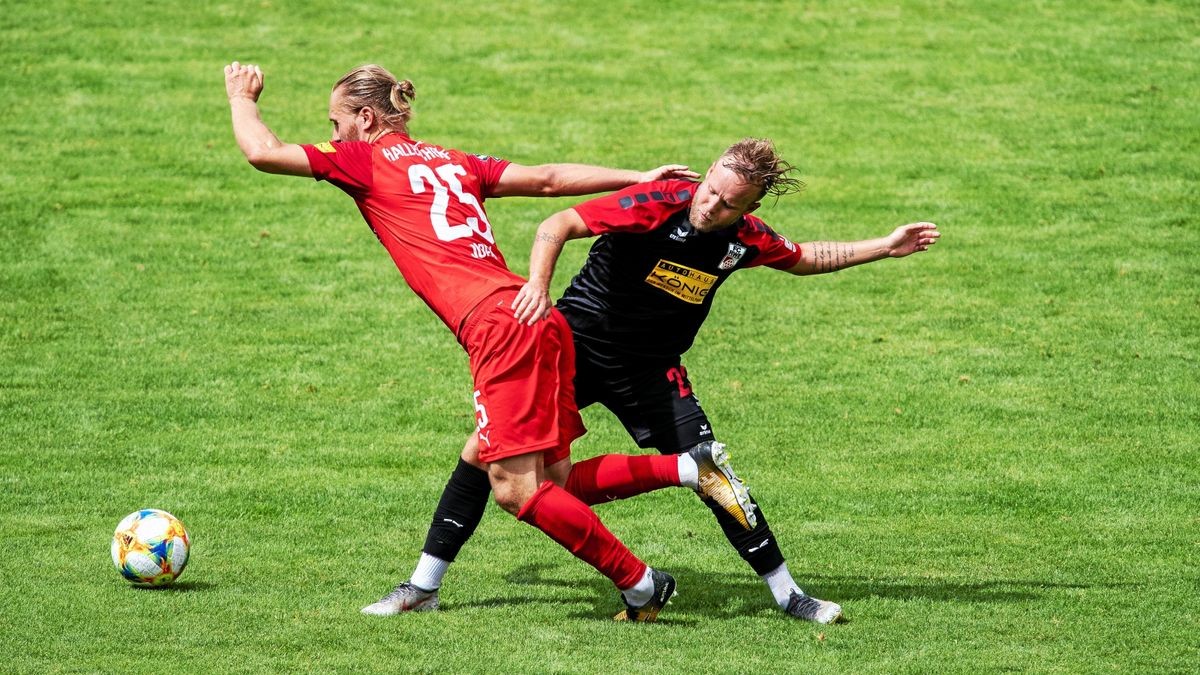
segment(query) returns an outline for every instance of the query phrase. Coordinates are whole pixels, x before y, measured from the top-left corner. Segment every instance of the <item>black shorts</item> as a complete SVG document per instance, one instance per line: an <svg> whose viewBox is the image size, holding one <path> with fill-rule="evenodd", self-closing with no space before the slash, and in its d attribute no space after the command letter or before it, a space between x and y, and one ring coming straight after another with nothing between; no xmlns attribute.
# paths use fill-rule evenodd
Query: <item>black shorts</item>
<svg viewBox="0 0 1200 675"><path fill-rule="evenodd" d="M615 414L640 448L654 448L665 455L684 452L701 442L714 439L710 423L693 391L685 369L676 358L675 363L640 364L604 353L603 345L576 337L576 400L580 409L598 402Z"/></svg>

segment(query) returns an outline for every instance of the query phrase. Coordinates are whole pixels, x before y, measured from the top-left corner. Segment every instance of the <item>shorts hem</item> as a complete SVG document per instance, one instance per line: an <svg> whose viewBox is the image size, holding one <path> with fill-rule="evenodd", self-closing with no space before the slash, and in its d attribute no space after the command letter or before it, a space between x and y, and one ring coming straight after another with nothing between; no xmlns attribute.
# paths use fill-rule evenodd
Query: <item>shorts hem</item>
<svg viewBox="0 0 1200 675"><path fill-rule="evenodd" d="M558 444L542 445L544 444L533 444L519 448L510 450L498 450L494 452L485 453L481 451L478 458L485 463L491 463L495 461L527 454L544 453L554 450L558 448Z"/></svg>
<svg viewBox="0 0 1200 675"><path fill-rule="evenodd" d="M697 412L675 419L672 423L659 426L647 431L644 437L637 434L630 434L639 448L644 449L652 448L654 440L664 434L676 432L683 425L699 419L707 419L707 414L702 411Z"/></svg>

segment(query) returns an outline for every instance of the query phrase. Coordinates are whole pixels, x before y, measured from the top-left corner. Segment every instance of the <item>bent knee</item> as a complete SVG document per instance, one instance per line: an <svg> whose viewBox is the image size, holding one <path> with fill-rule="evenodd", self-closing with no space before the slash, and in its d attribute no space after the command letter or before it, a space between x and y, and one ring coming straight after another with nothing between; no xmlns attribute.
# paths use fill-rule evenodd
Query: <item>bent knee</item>
<svg viewBox="0 0 1200 675"><path fill-rule="evenodd" d="M494 502L503 509L511 514L516 515L519 511L524 502L516 498L511 494L494 491Z"/></svg>
<svg viewBox="0 0 1200 675"><path fill-rule="evenodd" d="M493 462L489 467L489 476L496 503L507 512L516 515L525 504L538 490L543 474L540 455L523 455Z"/></svg>
<svg viewBox="0 0 1200 675"><path fill-rule="evenodd" d="M522 483L506 482L498 485L493 483L493 493L496 504L509 513L516 515L536 491L536 486L527 486Z"/></svg>

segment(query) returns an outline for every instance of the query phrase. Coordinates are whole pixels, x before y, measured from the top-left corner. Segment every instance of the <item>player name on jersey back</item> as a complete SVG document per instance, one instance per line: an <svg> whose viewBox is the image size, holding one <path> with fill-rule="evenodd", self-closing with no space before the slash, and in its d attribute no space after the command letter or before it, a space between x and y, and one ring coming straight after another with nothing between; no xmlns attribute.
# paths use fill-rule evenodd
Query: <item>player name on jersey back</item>
<svg viewBox="0 0 1200 675"><path fill-rule="evenodd" d="M425 160L440 158L447 160L451 159L449 152L442 148L434 146L429 146L419 142L414 144L406 143L398 143L389 147L380 148L381 154L388 160L393 162L406 157L419 157Z"/></svg>

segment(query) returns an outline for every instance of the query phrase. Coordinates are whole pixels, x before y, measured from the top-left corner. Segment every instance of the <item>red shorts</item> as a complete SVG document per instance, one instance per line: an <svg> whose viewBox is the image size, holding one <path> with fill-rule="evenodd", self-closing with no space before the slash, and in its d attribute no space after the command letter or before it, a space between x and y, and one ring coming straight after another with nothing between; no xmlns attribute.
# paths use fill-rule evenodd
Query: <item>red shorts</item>
<svg viewBox="0 0 1200 675"><path fill-rule="evenodd" d="M536 452L544 453L544 467L569 457L571 442L586 433L574 397L575 352L571 330L556 308L547 319L530 326L518 324L513 315L512 302L518 291L506 290L490 296L480 303L467 319L459 337L468 354L475 388L474 396L480 459L485 462Z"/></svg>

